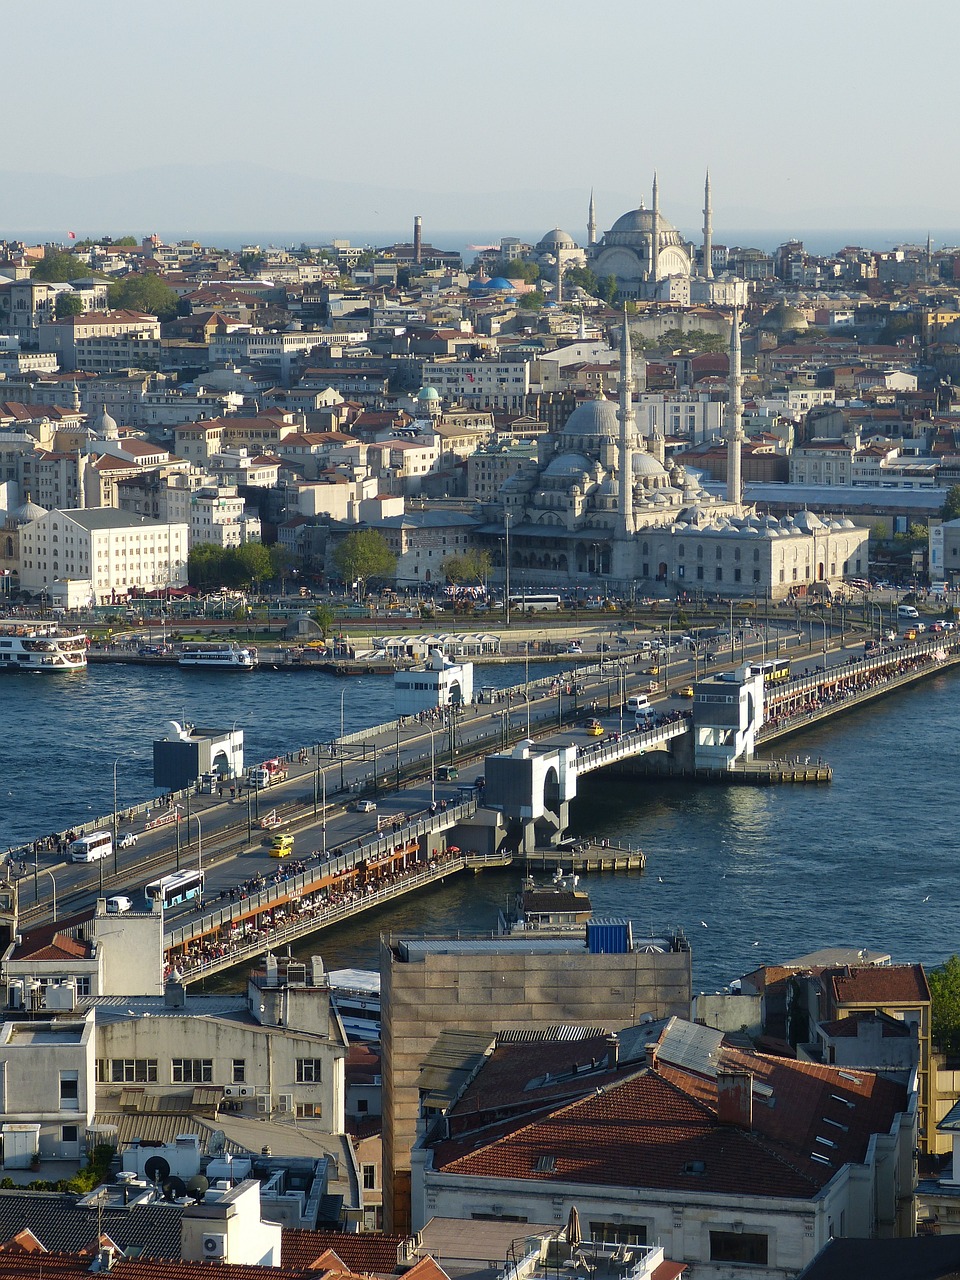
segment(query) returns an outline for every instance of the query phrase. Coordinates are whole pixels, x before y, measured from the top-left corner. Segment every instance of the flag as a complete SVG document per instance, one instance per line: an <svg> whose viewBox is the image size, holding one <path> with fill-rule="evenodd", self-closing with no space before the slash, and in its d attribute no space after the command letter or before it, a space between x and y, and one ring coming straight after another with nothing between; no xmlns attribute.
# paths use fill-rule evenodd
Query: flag
<svg viewBox="0 0 960 1280"><path fill-rule="evenodd" d="M475 379L474 375L468 373L467 377L469 382L472 383L476 380Z"/></svg>
<svg viewBox="0 0 960 1280"><path fill-rule="evenodd" d="M68 231L68 238L73 239L71 240L76 239L76 233L73 231Z"/></svg>

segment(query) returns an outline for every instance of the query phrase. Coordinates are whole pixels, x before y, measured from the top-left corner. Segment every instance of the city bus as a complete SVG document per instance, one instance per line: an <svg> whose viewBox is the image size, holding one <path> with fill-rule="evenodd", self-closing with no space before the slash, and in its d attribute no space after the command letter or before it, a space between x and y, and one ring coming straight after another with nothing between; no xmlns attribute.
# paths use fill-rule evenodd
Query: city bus
<svg viewBox="0 0 960 1280"><path fill-rule="evenodd" d="M111 834L107 831L99 831L78 838L69 844L68 853L70 861L76 863L86 863L109 858L113 851L113 843Z"/></svg>
<svg viewBox="0 0 960 1280"><path fill-rule="evenodd" d="M523 612L548 611L559 611L561 607L561 598L559 593L529 593L516 595L511 594L509 601L511 609Z"/></svg>
<svg viewBox="0 0 960 1280"><path fill-rule="evenodd" d="M762 674L765 683L771 684L787 682L791 677L791 666L789 660L785 658L754 663L749 663L751 674Z"/></svg>
<svg viewBox="0 0 960 1280"><path fill-rule="evenodd" d="M194 870L173 873L148 883L145 888L145 894L148 906L152 909L154 903L160 901L164 909L172 907L194 898L199 898L203 889L204 877L202 872Z"/></svg>

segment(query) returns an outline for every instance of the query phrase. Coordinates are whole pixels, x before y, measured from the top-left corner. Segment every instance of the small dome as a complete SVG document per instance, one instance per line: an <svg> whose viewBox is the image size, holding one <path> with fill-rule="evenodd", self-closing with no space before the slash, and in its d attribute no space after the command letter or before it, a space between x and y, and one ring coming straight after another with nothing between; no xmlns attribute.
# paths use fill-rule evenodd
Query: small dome
<svg viewBox="0 0 960 1280"><path fill-rule="evenodd" d="M472 292L476 293L484 291L489 287L489 281L487 277L477 276L468 283L468 292Z"/></svg>
<svg viewBox="0 0 960 1280"><path fill-rule="evenodd" d="M557 249L572 249L576 247L575 241L569 233L557 227L547 233L538 243L536 247L539 252L551 252Z"/></svg>
<svg viewBox="0 0 960 1280"><path fill-rule="evenodd" d="M486 290L499 292L506 291L513 292L517 286L517 282L513 281L501 276L492 278L486 281L485 286Z"/></svg>
<svg viewBox="0 0 960 1280"><path fill-rule="evenodd" d="M632 468L634 476L652 476L660 477L666 474L664 467L653 455L645 451L636 451L632 457Z"/></svg>
<svg viewBox="0 0 960 1280"><path fill-rule="evenodd" d="M574 453L556 455L544 469L544 476L555 478L574 478L581 479L589 474L591 467L589 460L582 455Z"/></svg>
<svg viewBox="0 0 960 1280"><path fill-rule="evenodd" d="M25 524L42 517L48 514L46 509L31 501L28 494L26 502L13 512L13 519L16 524Z"/></svg>
<svg viewBox="0 0 960 1280"><path fill-rule="evenodd" d="M765 315L761 321L760 328L778 333L795 330L806 330L809 326L805 316L796 308L782 302Z"/></svg>
<svg viewBox="0 0 960 1280"><path fill-rule="evenodd" d="M97 431L101 438L106 439L117 439L119 435L119 427L117 422L108 412L105 405L97 424Z"/></svg>
<svg viewBox="0 0 960 1280"><path fill-rule="evenodd" d="M438 390L434 387L429 385L424 387L417 393L417 399L421 401L437 401L441 398Z"/></svg>

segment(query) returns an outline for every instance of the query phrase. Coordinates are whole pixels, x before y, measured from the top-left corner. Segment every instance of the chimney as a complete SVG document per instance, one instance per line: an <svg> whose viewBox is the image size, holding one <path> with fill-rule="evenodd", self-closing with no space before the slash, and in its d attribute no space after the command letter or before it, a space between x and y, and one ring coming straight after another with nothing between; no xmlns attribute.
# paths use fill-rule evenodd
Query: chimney
<svg viewBox="0 0 960 1280"><path fill-rule="evenodd" d="M617 1069L619 1062L619 1057L620 1045L619 1038L615 1033L611 1033L606 1037L607 1053L607 1065L608 1069L613 1070Z"/></svg>
<svg viewBox="0 0 960 1280"><path fill-rule="evenodd" d="M717 1109L718 1119L721 1124L739 1127L748 1131L752 1130L752 1073L744 1070L717 1071Z"/></svg>
<svg viewBox="0 0 960 1280"><path fill-rule="evenodd" d="M658 1062L659 1050L659 1042L650 1042L645 1045L645 1055L647 1068L652 1071L656 1071Z"/></svg>
<svg viewBox="0 0 960 1280"><path fill-rule="evenodd" d="M413 240L414 262L416 265L420 265L422 260L422 216L416 215L414 221L414 242Z"/></svg>

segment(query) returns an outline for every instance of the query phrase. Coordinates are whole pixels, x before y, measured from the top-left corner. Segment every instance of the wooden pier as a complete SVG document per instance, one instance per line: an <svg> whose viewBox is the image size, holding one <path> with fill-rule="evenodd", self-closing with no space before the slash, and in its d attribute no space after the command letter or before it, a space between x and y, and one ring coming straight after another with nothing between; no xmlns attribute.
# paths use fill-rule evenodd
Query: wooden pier
<svg viewBox="0 0 960 1280"><path fill-rule="evenodd" d="M577 873L639 871L645 871L645 854L639 849L614 843L583 840L573 845L547 846L521 855L527 873L542 872L556 869Z"/></svg>

